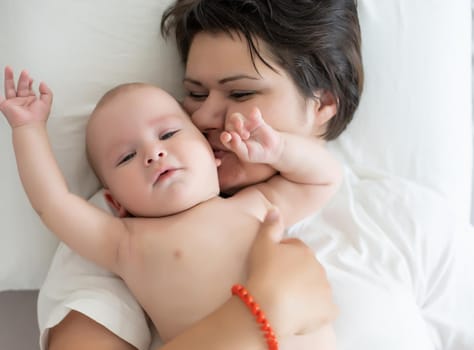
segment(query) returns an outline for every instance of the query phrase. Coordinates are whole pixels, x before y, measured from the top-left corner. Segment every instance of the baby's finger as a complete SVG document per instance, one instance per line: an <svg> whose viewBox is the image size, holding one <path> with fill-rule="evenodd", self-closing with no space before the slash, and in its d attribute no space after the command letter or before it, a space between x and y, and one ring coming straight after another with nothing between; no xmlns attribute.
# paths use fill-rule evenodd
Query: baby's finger
<svg viewBox="0 0 474 350"><path fill-rule="evenodd" d="M234 148L239 142L240 144L241 138L238 132L232 131L229 132L231 136L231 141L230 139L231 144L233 144Z"/></svg>
<svg viewBox="0 0 474 350"><path fill-rule="evenodd" d="M40 98L40 100L44 102L48 105L50 105L52 104L53 94L49 87L48 87L46 83L42 82L41 82L39 86Z"/></svg>
<svg viewBox="0 0 474 350"><path fill-rule="evenodd" d="M30 80L31 80L27 71L23 70L20 75L19 80L18 78L17 95L19 97L25 97L30 96Z"/></svg>
<svg viewBox="0 0 474 350"><path fill-rule="evenodd" d="M28 89L29 89L29 96L35 96L35 92L33 90L33 80L34 79L30 78Z"/></svg>
<svg viewBox="0 0 474 350"><path fill-rule="evenodd" d="M261 126L265 124L265 122L260 111L257 107L254 107L248 117L246 122L246 126L247 130L253 131Z"/></svg>
<svg viewBox="0 0 474 350"><path fill-rule="evenodd" d="M248 158L248 150L246 145L242 140L241 136L236 132L231 132L232 139L230 141L230 147L233 152L240 158Z"/></svg>
<svg viewBox="0 0 474 350"><path fill-rule="evenodd" d="M228 121L226 126L226 130L231 131L236 131L240 133L241 133L242 127L242 121L243 115L240 113L237 112L233 113L229 116Z"/></svg>
<svg viewBox="0 0 474 350"><path fill-rule="evenodd" d="M254 107L251 112L249 116L249 119L251 119L255 121L259 121L262 120L263 122L263 118L260 109L258 107Z"/></svg>
<svg viewBox="0 0 474 350"><path fill-rule="evenodd" d="M16 96L16 92L13 71L11 67L7 66L4 71L4 90L6 99L15 98Z"/></svg>
<svg viewBox="0 0 474 350"><path fill-rule="evenodd" d="M239 114L235 121L235 127L237 131L240 135L243 140L247 140L250 136L250 133L246 127L244 122L244 118L243 115Z"/></svg>
<svg viewBox="0 0 474 350"><path fill-rule="evenodd" d="M230 133L226 131L223 131L220 136L220 140L223 145L227 147L229 147L229 142L231 141L232 137Z"/></svg>

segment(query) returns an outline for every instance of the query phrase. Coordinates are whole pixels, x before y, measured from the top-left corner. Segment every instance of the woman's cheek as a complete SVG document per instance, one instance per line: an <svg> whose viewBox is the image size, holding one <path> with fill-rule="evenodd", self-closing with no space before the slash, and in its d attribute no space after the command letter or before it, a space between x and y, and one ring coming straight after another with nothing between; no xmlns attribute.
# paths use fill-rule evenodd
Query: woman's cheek
<svg viewBox="0 0 474 350"><path fill-rule="evenodd" d="M185 111L191 116L195 111L199 109L200 103L200 102L192 100L191 98L187 97L185 97L182 103L182 106Z"/></svg>

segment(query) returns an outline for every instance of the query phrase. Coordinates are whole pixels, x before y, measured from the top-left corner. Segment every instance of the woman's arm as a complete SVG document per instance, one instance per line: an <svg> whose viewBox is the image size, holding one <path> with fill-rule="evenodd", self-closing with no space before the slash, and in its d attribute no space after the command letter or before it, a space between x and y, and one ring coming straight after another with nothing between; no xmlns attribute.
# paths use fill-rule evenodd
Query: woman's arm
<svg viewBox="0 0 474 350"><path fill-rule="evenodd" d="M49 331L47 350L62 350L66 349L71 350L133 350L137 348L128 343L106 328L92 319L79 312L72 310L63 320Z"/></svg>

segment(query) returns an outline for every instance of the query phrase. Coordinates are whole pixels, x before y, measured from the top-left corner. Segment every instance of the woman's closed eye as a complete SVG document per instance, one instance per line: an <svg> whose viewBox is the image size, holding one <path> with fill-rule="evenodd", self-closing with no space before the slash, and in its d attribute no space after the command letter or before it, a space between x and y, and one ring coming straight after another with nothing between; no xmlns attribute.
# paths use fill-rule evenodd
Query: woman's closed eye
<svg viewBox="0 0 474 350"><path fill-rule="evenodd" d="M233 91L230 93L230 97L233 99L238 100L244 100L253 96L256 92L257 91L249 90L243 90L241 91Z"/></svg>
<svg viewBox="0 0 474 350"><path fill-rule="evenodd" d="M208 93L206 92L198 92L188 91L188 96L194 100L203 100L207 98L208 97Z"/></svg>
<svg viewBox="0 0 474 350"><path fill-rule="evenodd" d="M118 166L119 166L127 162L135 157L136 153L137 152L132 152L128 153L120 159L117 165Z"/></svg>

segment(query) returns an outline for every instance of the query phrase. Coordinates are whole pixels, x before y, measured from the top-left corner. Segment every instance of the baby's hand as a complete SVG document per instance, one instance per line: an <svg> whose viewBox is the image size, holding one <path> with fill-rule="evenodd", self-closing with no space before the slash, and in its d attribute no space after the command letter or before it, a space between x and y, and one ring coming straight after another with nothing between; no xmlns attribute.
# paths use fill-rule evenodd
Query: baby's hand
<svg viewBox="0 0 474 350"><path fill-rule="evenodd" d="M52 101L52 93L45 83L39 84L39 96L38 98L32 88L33 81L27 71L22 71L18 80L18 85L15 89L14 75L11 67L5 67L4 80L5 98L0 94L0 110L5 116L12 128L15 128L32 122L41 121L46 121L50 112Z"/></svg>
<svg viewBox="0 0 474 350"><path fill-rule="evenodd" d="M254 108L248 117L239 113L235 113L228 117L225 122L225 131L222 132L220 138L223 145L236 154L241 160L249 162L271 164L277 160L281 153L283 148L281 135L264 121L258 108Z"/></svg>

